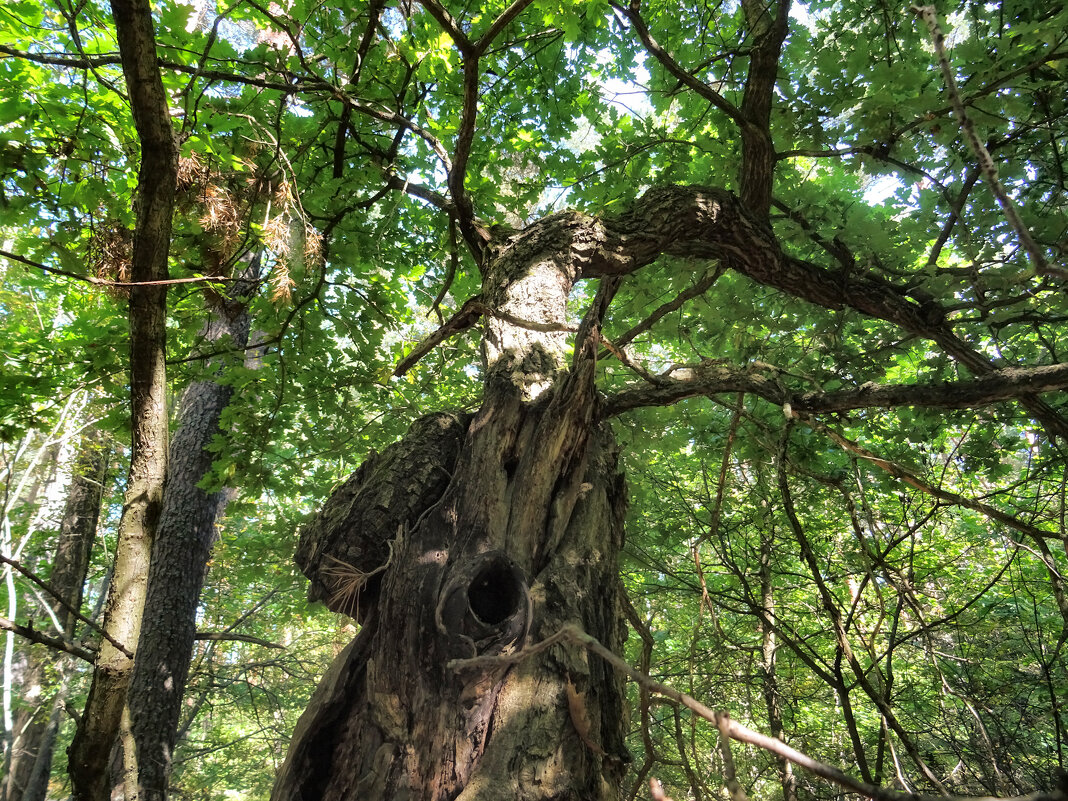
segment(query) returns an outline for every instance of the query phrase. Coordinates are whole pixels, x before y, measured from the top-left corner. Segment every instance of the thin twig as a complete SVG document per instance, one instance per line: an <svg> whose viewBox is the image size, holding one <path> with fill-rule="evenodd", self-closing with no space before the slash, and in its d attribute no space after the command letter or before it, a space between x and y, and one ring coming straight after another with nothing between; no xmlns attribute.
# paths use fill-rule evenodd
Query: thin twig
<svg viewBox="0 0 1068 801"><path fill-rule="evenodd" d="M945 39L937 20L936 10L933 5L912 6L911 10L927 25L954 112L957 117L964 137L977 159L980 168L989 187L1001 207L1006 218L1028 255L1037 274L1068 278L1068 270L1051 266L1020 217L1015 205L999 179L998 170L988 150L980 140L962 101L945 46Z"/></svg>
<svg viewBox="0 0 1068 801"><path fill-rule="evenodd" d="M719 727L722 722L729 738L760 748L789 761L805 770L858 794L876 801L1068 801L1068 793L1059 788L1049 792L1037 791L1024 795L1005 798L939 795L935 796L902 792L879 787L863 782L833 766L818 761L782 742L740 724L725 713L718 713L695 699L632 668L629 664L575 624L567 624L552 635L537 643L514 653L452 660L446 664L449 670L488 669L517 664L562 642L570 642L598 655L614 668L638 684L684 706L693 713Z"/></svg>
<svg viewBox="0 0 1068 801"><path fill-rule="evenodd" d="M1056 532L1043 529L1025 522L988 504L932 485L898 463L871 452L826 425L804 415L797 415L806 425L826 435L844 450L857 456L881 469L907 484L945 503L970 509L980 513L1040 542L1046 539L1060 540L1061 536Z"/></svg>
<svg viewBox="0 0 1068 801"><path fill-rule="evenodd" d="M243 634L223 632L197 632L194 639L198 641L236 641L249 643L272 649L285 650L286 646L266 640L249 635Z"/></svg>
<svg viewBox="0 0 1068 801"><path fill-rule="evenodd" d="M85 282L95 286L114 288L128 288L138 286L167 286L181 284L208 283L220 283L236 281L241 279L235 278L208 276L202 276L135 282L124 282L108 280L51 267L5 250L0 250L0 256L45 272Z"/></svg>

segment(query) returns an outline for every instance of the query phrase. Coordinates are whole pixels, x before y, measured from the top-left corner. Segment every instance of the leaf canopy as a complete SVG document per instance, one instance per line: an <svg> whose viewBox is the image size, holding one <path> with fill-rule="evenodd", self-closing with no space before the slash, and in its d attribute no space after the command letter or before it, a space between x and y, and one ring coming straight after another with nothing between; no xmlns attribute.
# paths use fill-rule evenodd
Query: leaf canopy
<svg viewBox="0 0 1068 801"><path fill-rule="evenodd" d="M570 208L596 220L625 221L651 187L696 186L748 197L742 173L762 135L771 144L769 213L754 212L783 261L811 279L793 284L738 266L753 253L672 250L627 275L608 312L598 382L609 403L638 387L647 394L614 417L632 491L623 577L634 605L628 658L672 684L760 729L773 730L772 696L780 707L779 737L870 782L909 790L1008 795L1051 786L1053 767L1065 767L1066 713L1065 385L1029 391L1027 370L1064 363L1068 226L1064 156L1068 141L1068 7L1024 0L944 5L940 22L959 95L1008 195L1049 266L1030 261L963 134L927 28L903 8L872 2L563 3L558 0L338 4L238 2L229 5L161 3L154 9L159 58L181 154L170 276L169 325L173 391L220 368L201 351L204 299L231 279L243 253L262 253L264 284L250 301L255 346L227 357L221 377L235 387L209 484L239 487L203 605L205 620L222 628L249 610L258 592L273 599L253 623L256 636L300 649L294 630L320 627L325 650L340 622L296 615L289 557L295 524L373 448L382 448L426 410L476 407L484 369L474 334L445 337L401 377L393 369L481 291L481 266L519 230ZM88 388L121 440L126 358L124 293L139 159L108 6L92 0L78 5L6 2L0 14L0 212L1 266L0 439L7 445L53 424L70 394ZM316 668L299 661L251 667L219 691L212 677L254 657L247 644L203 648L189 694L203 699L175 781L186 792L244 788L264 798L271 782L251 776L244 744L264 708L289 724L298 704L277 701ZM713 728L634 688L632 796L654 774L675 797L718 794L724 772ZM884 387L943 388L944 403L883 402L805 413L799 399ZM736 752L740 779L753 797L775 797L785 786L771 755ZM1023 371L997 399L949 403L960 383L1012 368ZM576 325L596 292L596 276L574 289L568 312ZM759 69L778 18L787 28L769 78ZM827 786L801 777L798 793L823 798ZM766 120L754 110L761 80L768 97ZM283 725L254 735L285 738Z"/></svg>

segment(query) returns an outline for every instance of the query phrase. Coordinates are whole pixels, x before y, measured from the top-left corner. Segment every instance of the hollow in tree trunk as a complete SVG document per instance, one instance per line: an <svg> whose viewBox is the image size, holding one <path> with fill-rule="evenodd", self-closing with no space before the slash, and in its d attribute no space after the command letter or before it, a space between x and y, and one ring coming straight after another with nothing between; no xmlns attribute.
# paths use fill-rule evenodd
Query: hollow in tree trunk
<svg viewBox="0 0 1068 801"><path fill-rule="evenodd" d="M362 620L362 631L331 667L299 723L273 799L421 799L615 799L625 763L622 684L605 663L562 644L517 663L485 669L455 669L450 660L511 652L572 622L616 650L623 640L617 556L622 544L625 492L612 433L600 420L594 378L600 321L617 281L606 279L577 333L570 370L563 367L568 346L564 304L579 272L566 232L550 227L508 243L484 273L482 301L498 313L488 316L484 335L485 385L483 405L473 416L438 414L418 421L402 441L367 460L303 531L297 560L312 582L310 595Z"/></svg>

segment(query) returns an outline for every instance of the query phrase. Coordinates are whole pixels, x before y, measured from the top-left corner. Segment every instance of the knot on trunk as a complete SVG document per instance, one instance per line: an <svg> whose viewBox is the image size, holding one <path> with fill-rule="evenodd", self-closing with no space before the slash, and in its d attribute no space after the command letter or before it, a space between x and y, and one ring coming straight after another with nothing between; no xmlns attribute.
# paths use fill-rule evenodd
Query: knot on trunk
<svg viewBox="0 0 1068 801"><path fill-rule="evenodd" d="M445 638L450 656L494 655L522 646L530 625L531 605L528 582L524 571L502 552L495 551L482 554L470 562L453 566L441 592L435 614L437 628Z"/></svg>

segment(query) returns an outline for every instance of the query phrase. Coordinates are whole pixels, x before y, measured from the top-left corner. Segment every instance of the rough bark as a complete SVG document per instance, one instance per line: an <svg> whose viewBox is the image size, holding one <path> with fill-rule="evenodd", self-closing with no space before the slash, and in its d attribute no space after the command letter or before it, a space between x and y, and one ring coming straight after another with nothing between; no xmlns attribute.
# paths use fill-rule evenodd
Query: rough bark
<svg viewBox="0 0 1068 801"><path fill-rule="evenodd" d="M301 720L273 794L273 799L464 799L615 799L625 762L621 681L604 662L562 645L515 665L457 672L445 667L451 659L506 653L574 623L616 650L623 640L617 557L622 541L625 491L611 432L600 423L594 376L600 321L616 280L605 280L579 332L571 371L565 370L563 329L567 296L578 273L582 247L571 247L566 231L545 231L501 249L484 276L483 299L503 316L488 316L484 345L486 384L482 407L470 420L442 414L419 422L403 442L374 457L341 490L303 534L299 560L312 579L314 596L335 597L334 607L355 612L322 571L344 561L358 582L374 571L358 599L364 626L356 640L336 661ZM514 319L538 322L538 332L513 324ZM405 475L399 491L383 484Z"/></svg>
<svg viewBox="0 0 1068 801"><path fill-rule="evenodd" d="M151 549L162 500L167 451L167 426L165 358L166 336L166 284L153 283L167 279L171 224L177 173L177 149L172 130L167 101L157 63L151 7L147 0L113 0L112 9L131 110L142 150L136 198L137 220L133 238L132 279L129 302L132 436L131 461L123 510L119 525L113 577L105 609L104 628L111 638L123 644L126 652L115 647L109 639L102 642L87 703L68 755L74 797L80 801L106 801L110 795L107 765L121 722L144 603Z"/></svg>
<svg viewBox="0 0 1068 801"><path fill-rule="evenodd" d="M193 382L182 395L176 431L170 447L168 474L149 574L145 609L129 693L131 727L136 749L136 761L127 760L127 799L134 789L140 801L161 801L165 798L179 722L180 705L192 655L197 608L211 548L216 538L215 522L228 497L225 491L207 492L199 487L215 459L208 447L220 430L220 419L231 398L233 388L214 377ZM250 282L238 281L230 293L234 300L213 296L216 302L203 339L209 346L228 338L234 347L243 349L249 340L250 320L244 294L253 290Z"/></svg>
<svg viewBox="0 0 1068 801"><path fill-rule="evenodd" d="M621 686L608 667L563 646L512 668L457 674L445 669L449 659L506 652L554 633L563 623L574 622L618 648L622 640L615 555L622 540L623 490L609 431L601 429L590 438L583 457L562 475L546 464L562 485L539 517L540 541L528 550L514 536L528 525L508 516L508 497L524 493L516 478L522 457L516 448L539 438L553 418L550 401L531 409L518 404L500 430L482 413L471 422L450 488L428 508L417 526L396 519L391 558L377 599L361 598L365 626L355 641L338 657L302 718L274 792L273 799L614 798L623 765ZM589 730L570 713L568 684L581 698Z"/></svg>
<svg viewBox="0 0 1068 801"><path fill-rule="evenodd" d="M74 641L76 618L73 611L80 608L92 544L95 538L107 469L108 453L99 431L90 427L83 436L75 463L57 538L48 585L53 593L52 612L64 627L61 633L67 640ZM62 706L67 694L68 660L63 655L31 647L23 683L23 700L40 699L38 706L22 708L15 719L10 767L0 793L2 801L44 801Z"/></svg>

